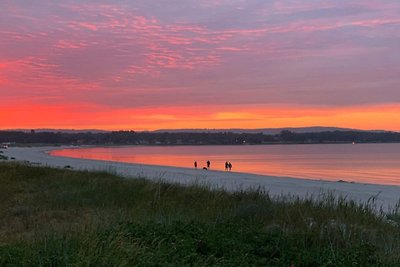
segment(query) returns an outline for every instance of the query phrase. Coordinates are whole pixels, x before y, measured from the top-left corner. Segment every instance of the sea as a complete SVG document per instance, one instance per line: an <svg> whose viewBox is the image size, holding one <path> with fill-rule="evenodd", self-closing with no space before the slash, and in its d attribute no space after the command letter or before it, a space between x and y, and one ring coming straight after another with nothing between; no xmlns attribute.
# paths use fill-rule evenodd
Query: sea
<svg viewBox="0 0 400 267"><path fill-rule="evenodd" d="M210 170L225 171L225 162L232 162L232 172L239 172L275 176L348 182L400 185L400 143L386 143L384 144L326 144L254 145L241 145L229 146L225 145L183 146L128 146L71 148L52 151L51 155L70 157L132 163L171 166L193 168L196 160L199 170L206 166L206 162L210 160Z"/></svg>

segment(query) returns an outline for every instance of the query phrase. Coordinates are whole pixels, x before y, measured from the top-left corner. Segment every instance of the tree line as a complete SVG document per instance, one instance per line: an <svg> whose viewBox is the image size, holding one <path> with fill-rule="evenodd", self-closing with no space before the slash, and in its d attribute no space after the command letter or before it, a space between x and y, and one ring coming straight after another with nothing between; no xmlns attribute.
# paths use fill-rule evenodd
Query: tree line
<svg viewBox="0 0 400 267"><path fill-rule="evenodd" d="M0 143L30 144L48 144L71 145L231 145L254 144L267 144L294 143L301 144L324 143L379 143L400 142L400 133L394 132L343 131L333 131L309 133L297 133L285 130L279 134L273 135L269 135L261 133L235 133L229 132L211 133L205 132L201 133L183 132L147 132L125 131L119 131L95 133L91 132L77 133L55 132L37 132L33 131L29 132L17 131L0 131Z"/></svg>

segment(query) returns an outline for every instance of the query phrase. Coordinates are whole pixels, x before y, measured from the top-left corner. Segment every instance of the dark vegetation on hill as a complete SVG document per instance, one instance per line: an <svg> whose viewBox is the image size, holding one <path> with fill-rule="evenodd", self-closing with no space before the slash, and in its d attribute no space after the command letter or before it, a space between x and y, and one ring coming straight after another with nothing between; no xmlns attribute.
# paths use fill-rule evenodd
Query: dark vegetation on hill
<svg viewBox="0 0 400 267"><path fill-rule="evenodd" d="M101 133L90 133L92 132L80 133L50 132L35 132L33 131L29 133L20 131L0 131L0 142L8 142L20 144L50 144L103 145L184 145L227 145L252 144L310 143L371 143L400 142L400 133L394 132L377 132L355 131L334 131L310 133L296 133L285 130L276 135L268 135L260 133L235 133L229 132L213 133L209 132L199 133L193 133L177 132L173 133L163 132L148 132L120 131Z"/></svg>
<svg viewBox="0 0 400 267"><path fill-rule="evenodd" d="M291 197L271 198L262 190L232 193L211 190L205 186L192 186L186 187L163 182L152 182L141 179L123 179L107 173L79 172L6 163L0 163L0 266L291 266L400 266L400 216L396 209L391 214L375 213L373 199L367 204L358 204L330 196L317 200L302 200Z"/></svg>

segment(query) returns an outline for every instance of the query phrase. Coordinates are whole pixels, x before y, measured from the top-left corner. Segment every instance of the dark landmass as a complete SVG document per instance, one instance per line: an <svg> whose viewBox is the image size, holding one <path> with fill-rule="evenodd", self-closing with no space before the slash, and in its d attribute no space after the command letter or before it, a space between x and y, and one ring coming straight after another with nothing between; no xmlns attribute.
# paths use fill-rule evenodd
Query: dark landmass
<svg viewBox="0 0 400 267"><path fill-rule="evenodd" d="M294 133L314 133L336 131L356 131L363 132L361 131L372 132L388 132L384 130L364 130L348 128L333 127L317 126L310 126L308 127L295 127L273 128L268 128L248 129L244 128L214 129L209 128L185 129L162 129L151 131L141 131L143 132L166 133L164 132L173 133L219 133L226 132L242 134L243 133L251 133L255 134L262 133L268 135L275 135L279 134L283 131L290 131ZM42 128L34 129L35 133L44 132L51 132L74 133L85 133L89 132L94 133L102 133L113 132L110 130L88 129L60 129ZM14 131L31 132L32 129L9 129L5 131Z"/></svg>
<svg viewBox="0 0 400 267"><path fill-rule="evenodd" d="M218 132L146 132L124 131L102 132L37 132L33 130L31 132L17 131L0 131L0 143L23 144L34 144L87 145L232 145L255 144L306 144L341 143L389 143L400 142L400 133L396 132L374 131L342 130L300 133L284 130L277 134L252 133Z"/></svg>
<svg viewBox="0 0 400 267"><path fill-rule="evenodd" d="M164 129L154 131L159 132L180 133L184 132L189 133L219 133L223 132L240 133L238 134L245 133L257 133L255 134L262 133L268 135L275 135L279 134L283 131L290 131L294 133L317 133L321 132L342 131L365 131L363 130L354 129L346 128L334 127L313 126L309 127L296 127L274 128L270 128L248 129L239 128L223 129ZM371 132L384 132L386 131L380 130L368 130Z"/></svg>
<svg viewBox="0 0 400 267"><path fill-rule="evenodd" d="M24 132L28 133L33 131L37 133L46 132L55 132L60 133L58 132L65 133L85 133L89 132L94 133L104 133L111 132L111 131L95 129L60 129L42 128L31 130L33 129L10 129L5 131L11 131Z"/></svg>

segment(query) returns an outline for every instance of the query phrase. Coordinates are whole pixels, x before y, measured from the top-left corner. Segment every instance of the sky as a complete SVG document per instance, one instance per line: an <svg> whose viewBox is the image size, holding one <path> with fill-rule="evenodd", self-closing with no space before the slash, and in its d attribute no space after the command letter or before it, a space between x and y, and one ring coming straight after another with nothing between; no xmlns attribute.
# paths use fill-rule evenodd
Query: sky
<svg viewBox="0 0 400 267"><path fill-rule="evenodd" d="M321 126L333 126L363 129L380 129L400 131L400 1L396 0L179 0L92 1L74 0L50 1L1 0L0 8L0 129L31 128L99 129L114 130L143 130L189 128L263 128Z"/></svg>

